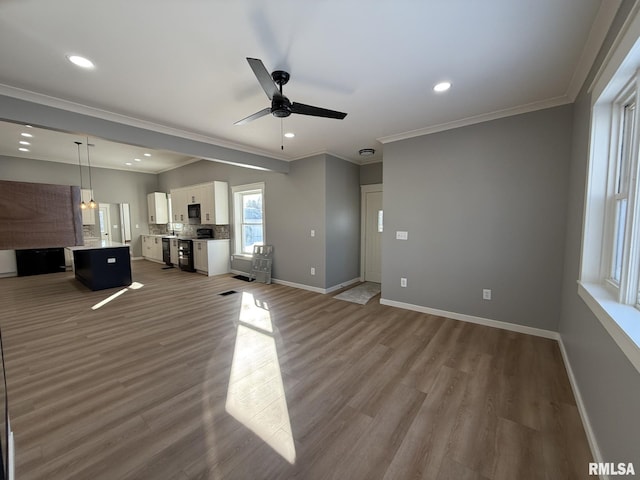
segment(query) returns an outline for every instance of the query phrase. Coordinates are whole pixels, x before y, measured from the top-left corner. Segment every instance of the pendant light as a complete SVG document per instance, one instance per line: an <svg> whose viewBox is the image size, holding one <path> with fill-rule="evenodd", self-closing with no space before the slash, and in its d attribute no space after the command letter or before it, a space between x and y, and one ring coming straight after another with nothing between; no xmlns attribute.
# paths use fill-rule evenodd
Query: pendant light
<svg viewBox="0 0 640 480"><path fill-rule="evenodd" d="M91 198L89 204L89 208L93 209L97 208L97 204L94 200L93 197L92 180L91 173L91 169L89 153L89 140L87 136L87 158L89 170L90 190L91 194Z"/></svg>
<svg viewBox="0 0 640 480"><path fill-rule="evenodd" d="M74 142L77 146L78 156L78 160L80 176L80 184L81 192L83 188L82 173L82 169L80 155L80 148L81 142L76 141ZM81 200L80 208L84 210L87 209L87 205L84 201L81 195Z"/></svg>

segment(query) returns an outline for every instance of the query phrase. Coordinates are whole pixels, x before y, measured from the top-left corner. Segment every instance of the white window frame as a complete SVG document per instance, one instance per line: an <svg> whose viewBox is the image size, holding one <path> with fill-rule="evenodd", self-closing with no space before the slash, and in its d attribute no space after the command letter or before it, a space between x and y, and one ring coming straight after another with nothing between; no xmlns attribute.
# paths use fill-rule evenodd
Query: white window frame
<svg viewBox="0 0 640 480"><path fill-rule="evenodd" d="M262 223L264 244L266 244L266 238L265 195L265 186L264 182L259 182L245 185L232 186L234 233L233 231L234 245L234 256L241 258L252 258L253 254L243 253L242 242L242 196L245 194L255 193L259 192L262 196Z"/></svg>
<svg viewBox="0 0 640 480"><path fill-rule="evenodd" d="M640 306L639 301L640 269L640 188L638 182L640 167L639 153L640 144L640 14L637 10L624 26L597 74L589 90L591 94L591 121L589 159L587 171L582 245L578 293L634 366L640 373ZM615 219L616 188L616 169L620 155L621 123L621 109L632 96L635 101L633 140L631 149L629 182L625 194L628 199L624 241L622 269L619 283L611 280Z"/></svg>

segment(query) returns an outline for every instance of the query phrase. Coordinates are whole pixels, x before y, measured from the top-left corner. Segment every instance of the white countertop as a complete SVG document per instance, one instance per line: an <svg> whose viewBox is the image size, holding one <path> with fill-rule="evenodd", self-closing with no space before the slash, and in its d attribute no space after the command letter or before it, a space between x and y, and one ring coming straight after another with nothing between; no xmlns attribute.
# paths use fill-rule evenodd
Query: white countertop
<svg viewBox="0 0 640 480"><path fill-rule="evenodd" d="M129 248L130 246L129 244L125 244L118 242L107 240L93 240L91 241L86 241L85 245L79 246L74 246L66 247L69 251L88 250L93 249L112 248L125 247Z"/></svg>

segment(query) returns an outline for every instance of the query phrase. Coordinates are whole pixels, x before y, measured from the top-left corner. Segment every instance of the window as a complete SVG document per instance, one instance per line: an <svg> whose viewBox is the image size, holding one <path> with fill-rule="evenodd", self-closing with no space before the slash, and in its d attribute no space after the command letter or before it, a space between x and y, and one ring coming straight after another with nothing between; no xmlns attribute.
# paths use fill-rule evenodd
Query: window
<svg viewBox="0 0 640 480"><path fill-rule="evenodd" d="M635 89L630 93L625 91L622 99L613 103L612 132L621 132L616 137L612 137L612 146L611 153L608 163L614 182L607 193L608 201L608 208L605 215L612 219L605 224L610 226L605 231L606 240L603 255L609 255L608 282L614 293L622 303L631 303L625 293L627 285L633 284L637 285L637 279L631 277L631 271L628 267L629 261L636 249L629 235L637 221L631 213L636 209L630 207L631 192L634 188L635 176L631 173L637 170L637 157L634 153L633 148L637 135L635 129ZM637 303L637 287L635 293L633 303Z"/></svg>
<svg viewBox="0 0 640 480"><path fill-rule="evenodd" d="M264 183L245 185L232 187L234 202L234 243L236 255L252 255L254 245L264 245L265 239L264 206Z"/></svg>
<svg viewBox="0 0 640 480"><path fill-rule="evenodd" d="M591 86L591 133L585 204L583 238L578 293L636 368L640 372L640 189L638 178L640 171L640 125L637 102L640 97L640 16L636 16L616 48L610 53Z"/></svg>

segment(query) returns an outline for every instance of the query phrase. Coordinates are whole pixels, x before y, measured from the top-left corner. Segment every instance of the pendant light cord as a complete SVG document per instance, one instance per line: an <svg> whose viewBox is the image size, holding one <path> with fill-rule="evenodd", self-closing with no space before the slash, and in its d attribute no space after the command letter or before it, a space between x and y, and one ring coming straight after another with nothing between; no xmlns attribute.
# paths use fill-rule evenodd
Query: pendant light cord
<svg viewBox="0 0 640 480"><path fill-rule="evenodd" d="M82 171L81 163L80 158L80 148L81 142L77 142L77 141L73 143L76 143L78 152L79 174L80 173L80 186L81 190L83 188Z"/></svg>
<svg viewBox="0 0 640 480"><path fill-rule="evenodd" d="M283 152L284 148L284 144L283 146L284 141L283 128L283 120L281 117L281 149Z"/></svg>
<svg viewBox="0 0 640 480"><path fill-rule="evenodd" d="M89 154L89 140L87 136L87 158L89 170L90 189L92 193L92 198L93 196L92 185L91 168Z"/></svg>

